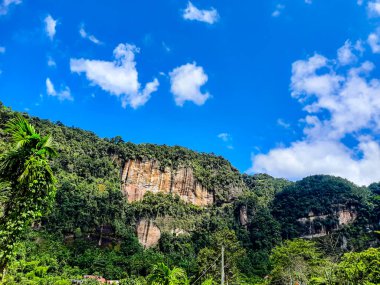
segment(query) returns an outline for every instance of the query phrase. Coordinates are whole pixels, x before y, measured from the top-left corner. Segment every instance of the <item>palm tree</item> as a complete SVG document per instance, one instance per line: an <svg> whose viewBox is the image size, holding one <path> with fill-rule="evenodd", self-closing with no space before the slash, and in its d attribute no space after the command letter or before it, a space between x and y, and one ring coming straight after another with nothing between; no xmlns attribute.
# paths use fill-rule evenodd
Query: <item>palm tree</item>
<svg viewBox="0 0 380 285"><path fill-rule="evenodd" d="M164 263L160 263L156 265L155 265L151 273L147 277L149 284L154 285L188 285L189 283L186 273L182 268L175 267L171 269L166 265Z"/></svg>
<svg viewBox="0 0 380 285"><path fill-rule="evenodd" d="M12 149L0 155L0 178L1 192L0 207L2 211L0 215L0 269L3 273L12 253L14 244L22 233L34 220L42 215L49 207L54 198L55 190L55 179L51 168L49 164L49 158L58 155L54 149L51 135L41 136L29 122L20 114L6 124L5 132L11 136Z"/></svg>
<svg viewBox="0 0 380 285"><path fill-rule="evenodd" d="M21 184L26 185L34 180L42 174L42 175L48 187L54 184L54 176L48 163L48 159L57 155L53 145L52 137L49 135L42 137L26 119L20 115L13 119L6 124L5 132L11 135L11 140L13 144L13 148L9 151L1 155L0 160L0 178L13 184Z"/></svg>

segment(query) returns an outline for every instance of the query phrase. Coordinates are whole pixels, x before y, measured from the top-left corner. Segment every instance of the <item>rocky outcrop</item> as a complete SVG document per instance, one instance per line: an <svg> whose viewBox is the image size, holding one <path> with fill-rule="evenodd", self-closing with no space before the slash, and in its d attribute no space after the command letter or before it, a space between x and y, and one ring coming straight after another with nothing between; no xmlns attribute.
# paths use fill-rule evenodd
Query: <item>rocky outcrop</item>
<svg viewBox="0 0 380 285"><path fill-rule="evenodd" d="M318 219L319 220L325 220L330 216L328 215L316 215L312 212L311 211L308 215L308 217L304 217L297 220L299 222L303 223L303 224L307 223L311 223Z"/></svg>
<svg viewBox="0 0 380 285"><path fill-rule="evenodd" d="M339 211L338 210L337 217L338 215L339 225L341 226L353 223L357 218L357 214L356 211L348 210L344 209Z"/></svg>
<svg viewBox="0 0 380 285"><path fill-rule="evenodd" d="M246 206L242 206L239 211L239 217L240 223L243 227L247 227L248 223L248 215L247 208Z"/></svg>
<svg viewBox="0 0 380 285"><path fill-rule="evenodd" d="M189 232L181 228L175 227L171 220L170 222L171 217L161 217L163 218L158 218L154 220L150 219L143 219L138 222L136 227L136 231L139 242L144 248L149 248L153 247L157 245L160 239L163 232L169 233L174 236L188 235ZM166 219L170 220L166 223L164 220Z"/></svg>
<svg viewBox="0 0 380 285"><path fill-rule="evenodd" d="M149 248L154 246L157 245L161 236L161 232L159 228L155 225L154 221L150 220L148 220L142 219L137 225L137 229L136 229L139 242L145 248Z"/></svg>
<svg viewBox="0 0 380 285"><path fill-rule="evenodd" d="M128 201L132 202L141 200L147 192L157 193L174 194L178 195L186 202L199 206L205 206L213 204L215 200L213 191L202 186L196 179L193 172L193 169L189 167L184 167L174 170L168 167L162 169L158 161L151 161L129 160L125 162L121 172L121 185L123 193L127 196Z"/></svg>
<svg viewBox="0 0 380 285"><path fill-rule="evenodd" d="M335 209L333 214L325 215L316 215L312 212L308 213L308 217L304 217L297 220L300 223L308 227L307 232L301 237L306 238L312 238L321 237L325 236L329 234L329 232L335 231L341 229L343 226L351 224L357 219L357 213L355 208L346 208L339 205L334 205ZM330 220L335 221L335 225L329 228L327 227L325 221ZM331 225L331 223L327 223L327 224Z"/></svg>

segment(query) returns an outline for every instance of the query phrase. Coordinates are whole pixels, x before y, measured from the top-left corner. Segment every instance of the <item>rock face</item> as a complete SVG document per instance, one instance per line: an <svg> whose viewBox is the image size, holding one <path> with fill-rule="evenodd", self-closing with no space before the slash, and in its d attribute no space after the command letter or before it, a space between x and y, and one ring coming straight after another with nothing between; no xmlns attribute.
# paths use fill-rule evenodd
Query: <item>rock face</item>
<svg viewBox="0 0 380 285"><path fill-rule="evenodd" d="M239 216L240 224L245 227L247 227L248 221L248 217L247 208L246 206L242 206L239 211Z"/></svg>
<svg viewBox="0 0 380 285"><path fill-rule="evenodd" d="M304 225L308 225L308 231L301 237L306 238L313 238L325 236L329 234L329 232L338 230L342 228L343 226L351 224L357 219L357 213L354 208L348 209L341 207L337 206L337 208L332 215L316 215L312 212L308 213L308 217L304 217L297 220L299 222ZM327 221L329 219L334 219L336 222L334 227L330 228L326 228L324 221Z"/></svg>
<svg viewBox="0 0 380 285"><path fill-rule="evenodd" d="M161 169L158 161L127 160L124 165L121 172L122 191L126 195L129 202L140 201L147 192L157 193L176 194L180 196L183 201L199 206L205 206L213 204L215 200L213 191L205 188L198 182L194 176L192 168L188 167L185 167L174 170L168 167Z"/></svg>
<svg viewBox="0 0 380 285"><path fill-rule="evenodd" d="M352 211L344 209L345 210L341 210L337 213L338 217L339 223L340 226L350 224L356 220L357 219L357 215L356 211Z"/></svg>
<svg viewBox="0 0 380 285"><path fill-rule="evenodd" d="M156 226L152 220L148 220L142 219L137 225L137 233L138 239L141 245L145 248L149 248L154 246L157 245L161 236L161 232L159 228Z"/></svg>

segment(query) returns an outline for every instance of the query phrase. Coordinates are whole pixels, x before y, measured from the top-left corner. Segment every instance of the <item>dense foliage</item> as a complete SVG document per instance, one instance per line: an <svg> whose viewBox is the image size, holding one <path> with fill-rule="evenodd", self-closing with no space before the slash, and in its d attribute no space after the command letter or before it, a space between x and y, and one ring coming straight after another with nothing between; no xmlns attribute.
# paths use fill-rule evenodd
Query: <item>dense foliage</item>
<svg viewBox="0 0 380 285"><path fill-rule="evenodd" d="M380 282L376 267L380 259L378 252L378 223L380 216L380 186L376 183L367 188L357 186L343 179L329 176L312 176L295 183L282 179L276 179L264 174L242 175L224 159L212 154L197 153L185 148L123 142L123 138L102 139L90 132L35 118L31 118L24 114L42 135L50 134L55 138L58 155L49 165L56 178L56 191L51 211L39 211L37 215L27 218L35 224L15 245L3 284L71 284L71 280L80 279L86 274L98 275L110 279L121 280L121 284L198 284L211 285L220 283L220 269L221 247L225 248L225 268L228 284L323 284L376 284ZM183 202L178 196L147 193L141 201L128 203L120 189L120 168L127 159L154 160L159 162L162 169L168 168L177 169L185 166L193 168L197 180L204 186L215 191L216 203L208 207L199 207ZM136 236L136 227L142 219L150 221L160 228L161 236L157 246L144 250ZM0 105L0 152L5 153L12 149L11 137L4 132L5 126L17 113ZM329 234L311 241L294 239L303 236L325 232ZM339 223L339 211L355 217L345 225ZM1 206L9 201L6 190L0 198ZM37 176L37 184L44 180ZM360 264L360 268L355 268L351 264ZM87 280L88 284L97 284L92 280Z"/></svg>
<svg viewBox="0 0 380 285"><path fill-rule="evenodd" d="M52 137L48 135L43 137L21 116L17 116L7 122L5 130L11 137L12 144L11 149L1 154L0 159L0 179L2 194L0 221L0 270L5 275L5 269L12 254L14 245L20 237L25 229L30 226L34 220L46 213L54 199L55 191L55 179L48 161L48 159L56 155L52 141Z"/></svg>
<svg viewBox="0 0 380 285"><path fill-rule="evenodd" d="M373 194L365 187L359 187L344 179L330 176L316 175L304 179L285 188L282 192L278 194L273 202L273 216L282 224L282 234L283 238L292 238L315 233L324 230L327 232L331 232L339 227L339 213L346 211L350 211L360 218L356 221L363 225L373 223ZM311 218L303 221L302 218Z"/></svg>

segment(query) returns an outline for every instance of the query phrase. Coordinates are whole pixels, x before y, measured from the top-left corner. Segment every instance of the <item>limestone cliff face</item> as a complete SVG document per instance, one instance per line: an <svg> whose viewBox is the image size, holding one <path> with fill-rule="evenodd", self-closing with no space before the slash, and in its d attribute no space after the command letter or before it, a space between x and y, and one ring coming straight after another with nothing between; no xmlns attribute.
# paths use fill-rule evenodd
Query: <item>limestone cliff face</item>
<svg viewBox="0 0 380 285"><path fill-rule="evenodd" d="M309 213L307 217L300 218L297 221L304 225L308 225L308 231L301 237L306 238L313 238L325 236L329 234L329 232L338 230L342 228L343 226L351 224L357 219L357 213L355 208L347 208L339 206L336 206L334 213L329 215L316 215L312 212ZM336 221L335 225L331 228L327 229L323 221L327 221L328 219L332 219Z"/></svg>
<svg viewBox="0 0 380 285"><path fill-rule="evenodd" d="M247 208L246 206L242 206L240 209L239 213L239 217L240 223L242 226L247 227L247 226L249 222L248 217L248 213Z"/></svg>
<svg viewBox="0 0 380 285"><path fill-rule="evenodd" d="M357 215L356 211L349 210L345 209L338 211L337 216L338 214L339 225L341 226L353 223L357 218Z"/></svg>
<svg viewBox="0 0 380 285"><path fill-rule="evenodd" d="M162 233L169 233L175 236L188 235L187 231L179 227L178 222L173 218L169 216L159 217L155 219L147 219L143 218L137 223L136 230L137 236L140 244L145 248L150 248L155 246L159 243Z"/></svg>
<svg viewBox="0 0 380 285"><path fill-rule="evenodd" d="M137 225L137 229L136 229L139 242L144 248L149 248L154 246L157 245L161 236L161 232L159 228L155 225L154 221L144 219L139 221Z"/></svg>
<svg viewBox="0 0 380 285"><path fill-rule="evenodd" d="M199 206L205 206L213 204L215 200L213 191L205 188L198 182L194 176L193 170L189 167L185 167L174 170L168 167L161 169L158 161L152 161L129 160L125 162L121 172L122 191L126 195L129 202L138 201L142 199L146 192L158 193L160 192L168 194L170 193L179 195L184 201Z"/></svg>

